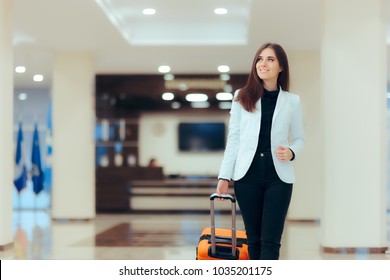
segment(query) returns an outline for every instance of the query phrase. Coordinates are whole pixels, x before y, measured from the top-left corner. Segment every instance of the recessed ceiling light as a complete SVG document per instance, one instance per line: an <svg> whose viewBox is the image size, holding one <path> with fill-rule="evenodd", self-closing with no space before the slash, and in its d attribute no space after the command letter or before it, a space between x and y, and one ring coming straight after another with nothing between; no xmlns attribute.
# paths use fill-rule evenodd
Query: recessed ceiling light
<svg viewBox="0 0 390 280"><path fill-rule="evenodd" d="M25 73L26 69L26 67L22 66L18 66L15 68L15 72L18 73Z"/></svg>
<svg viewBox="0 0 390 280"><path fill-rule="evenodd" d="M226 92L220 92L216 94L216 99L222 101L232 100L233 96L232 93Z"/></svg>
<svg viewBox="0 0 390 280"><path fill-rule="evenodd" d="M228 13L228 10L224 8L216 8L214 11L215 14L220 15L224 15Z"/></svg>
<svg viewBox="0 0 390 280"><path fill-rule="evenodd" d="M180 102L172 102L171 107L173 109L179 109L181 106Z"/></svg>
<svg viewBox="0 0 390 280"><path fill-rule="evenodd" d="M224 92L232 92L233 90L233 89L232 85L228 84L227 83L224 87Z"/></svg>
<svg viewBox="0 0 390 280"><path fill-rule="evenodd" d="M226 73L230 71L230 67L226 65L222 65L218 66L218 71L222 73Z"/></svg>
<svg viewBox="0 0 390 280"><path fill-rule="evenodd" d="M220 75L220 79L223 81L227 81L230 80L230 75L225 73L224 73Z"/></svg>
<svg viewBox="0 0 390 280"><path fill-rule="evenodd" d="M225 102L220 102L218 105L219 108L224 110L225 109L231 109L232 102L231 104L231 102L223 101Z"/></svg>
<svg viewBox="0 0 390 280"><path fill-rule="evenodd" d="M191 94L187 94L185 98L186 98L187 101L192 102L203 102L208 100L208 96L206 94L202 93L189 93Z"/></svg>
<svg viewBox="0 0 390 280"><path fill-rule="evenodd" d="M163 65L161 66L159 66L158 71L161 73L167 73L171 70L169 66Z"/></svg>
<svg viewBox="0 0 390 280"><path fill-rule="evenodd" d="M39 74L35 75L34 74L33 79L34 81L39 82L43 81L43 75Z"/></svg>
<svg viewBox="0 0 390 280"><path fill-rule="evenodd" d="M18 99L22 101L26 100L28 97L27 93L19 93Z"/></svg>
<svg viewBox="0 0 390 280"><path fill-rule="evenodd" d="M203 101L199 102L192 102L191 105L192 108L206 108L210 107L210 103L206 101Z"/></svg>
<svg viewBox="0 0 390 280"><path fill-rule="evenodd" d="M184 91L188 90L189 87L188 86L186 83L180 83L179 86L178 86L181 91Z"/></svg>
<svg viewBox="0 0 390 280"><path fill-rule="evenodd" d="M168 101L173 100L174 98L174 94L170 92L166 92L162 94L162 99Z"/></svg>
<svg viewBox="0 0 390 280"><path fill-rule="evenodd" d="M175 78L173 74L169 73L164 75L164 80L169 81L174 80L174 78Z"/></svg>
<svg viewBox="0 0 390 280"><path fill-rule="evenodd" d="M156 10L152 8L147 8L143 10L143 14L146 15L154 15L156 12Z"/></svg>

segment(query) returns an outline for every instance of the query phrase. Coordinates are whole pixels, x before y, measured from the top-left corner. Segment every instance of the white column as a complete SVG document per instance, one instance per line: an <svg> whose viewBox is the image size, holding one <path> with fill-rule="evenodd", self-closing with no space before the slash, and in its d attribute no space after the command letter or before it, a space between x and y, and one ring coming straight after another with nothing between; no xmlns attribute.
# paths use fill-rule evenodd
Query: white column
<svg viewBox="0 0 390 280"><path fill-rule="evenodd" d="M60 53L55 56L54 62L52 91L53 109L53 182L52 205L52 219L89 219L95 217L95 159L93 134L94 130L94 107L93 88L94 82L93 59L89 54L79 53Z"/></svg>
<svg viewBox="0 0 390 280"><path fill-rule="evenodd" d="M302 153L294 164L296 171L296 181L293 188L293 195L288 214L288 220L318 220L321 218L323 206L323 164L318 159L323 157L323 150L317 149L323 138L322 132L321 117L318 112L321 102L321 97L319 93L321 91L320 54L320 50L316 51L303 51L287 52L291 76L290 90L300 96L302 105L304 128L306 142ZM312 162L316 162L315 166Z"/></svg>
<svg viewBox="0 0 390 280"><path fill-rule="evenodd" d="M12 225L12 193L13 187L14 161L13 152L14 154L13 135L13 57L12 34L12 5L10 0L0 0L0 130L1 134L0 141L0 250L13 242Z"/></svg>
<svg viewBox="0 0 390 280"><path fill-rule="evenodd" d="M385 4L383 0L360 1L352 0L323 0L323 22L321 55L322 87L322 108L324 128L324 213L321 221L322 235L322 245L324 252L354 252L359 248L368 249L369 252L384 252L387 246L386 237L386 157L387 153L386 140L386 49Z"/></svg>

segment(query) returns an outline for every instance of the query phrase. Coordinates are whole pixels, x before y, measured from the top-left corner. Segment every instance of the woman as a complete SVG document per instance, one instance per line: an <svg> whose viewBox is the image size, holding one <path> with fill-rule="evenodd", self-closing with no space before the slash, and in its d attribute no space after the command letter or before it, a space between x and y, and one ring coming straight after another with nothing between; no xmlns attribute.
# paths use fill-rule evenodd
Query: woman
<svg viewBox="0 0 390 280"><path fill-rule="evenodd" d="M148 167L159 167L159 165L156 159L155 158L151 158L149 162Z"/></svg>
<svg viewBox="0 0 390 280"><path fill-rule="evenodd" d="M300 153L304 145L303 126L300 99L297 95L288 92L289 84L289 68L286 53L279 44L267 43L260 47L254 58L251 71L246 84L242 89L236 91L231 110L228 138L222 163L216 192L220 195L228 193L228 183L230 179L234 180L234 190L242 215L248 239L248 249L250 259L279 259L280 244L285 220L291 197L293 185L295 178L292 162Z"/></svg>

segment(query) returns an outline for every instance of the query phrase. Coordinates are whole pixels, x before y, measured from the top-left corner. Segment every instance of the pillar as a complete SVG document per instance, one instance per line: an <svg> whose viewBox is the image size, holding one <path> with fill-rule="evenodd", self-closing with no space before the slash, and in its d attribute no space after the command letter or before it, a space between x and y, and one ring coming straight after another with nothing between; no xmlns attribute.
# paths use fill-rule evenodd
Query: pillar
<svg viewBox="0 0 390 280"><path fill-rule="evenodd" d="M12 198L14 167L14 159L13 155L14 151L13 138L13 62L12 29L12 5L10 0L0 0L0 78L0 129L1 133L0 142L0 251L8 247L12 244L13 240L12 225Z"/></svg>
<svg viewBox="0 0 390 280"><path fill-rule="evenodd" d="M57 53L54 59L53 68L52 99L53 105L53 178L52 201L52 219L90 219L95 217L95 169L94 142L94 107L93 88L94 82L93 59L89 54L81 53Z"/></svg>
<svg viewBox="0 0 390 280"><path fill-rule="evenodd" d="M349 252L358 252L363 249L363 252L382 253L386 251L386 184L387 180L386 171L387 160L386 133L386 47L385 4L383 0L362 1L350 0L323 0L323 22L321 52L322 112L324 128L324 145L317 148L323 149L324 158L317 161L324 160L324 209L321 225L322 236L321 245L324 252L338 253Z"/></svg>

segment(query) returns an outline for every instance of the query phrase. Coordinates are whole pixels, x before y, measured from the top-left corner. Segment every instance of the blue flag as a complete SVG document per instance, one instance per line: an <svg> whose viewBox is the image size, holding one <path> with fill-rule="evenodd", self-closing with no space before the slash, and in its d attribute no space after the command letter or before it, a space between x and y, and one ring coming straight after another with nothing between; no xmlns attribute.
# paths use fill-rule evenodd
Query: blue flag
<svg viewBox="0 0 390 280"><path fill-rule="evenodd" d="M46 146L45 167L45 172L44 176L45 186L45 191L50 192L52 185L52 107L50 102L48 108L47 122L45 142L46 142Z"/></svg>
<svg viewBox="0 0 390 280"><path fill-rule="evenodd" d="M43 189L43 175L41 163L41 159L39 141L39 137L37 125L36 123L35 125L33 137L32 156L31 164L32 162L32 168L31 172L33 185L33 190L36 195L40 193Z"/></svg>
<svg viewBox="0 0 390 280"><path fill-rule="evenodd" d="M19 128L17 138L17 144L15 160L15 173L14 184L19 194L26 186L27 178L27 171L26 169L24 157L23 140L22 123L20 121L19 126Z"/></svg>

